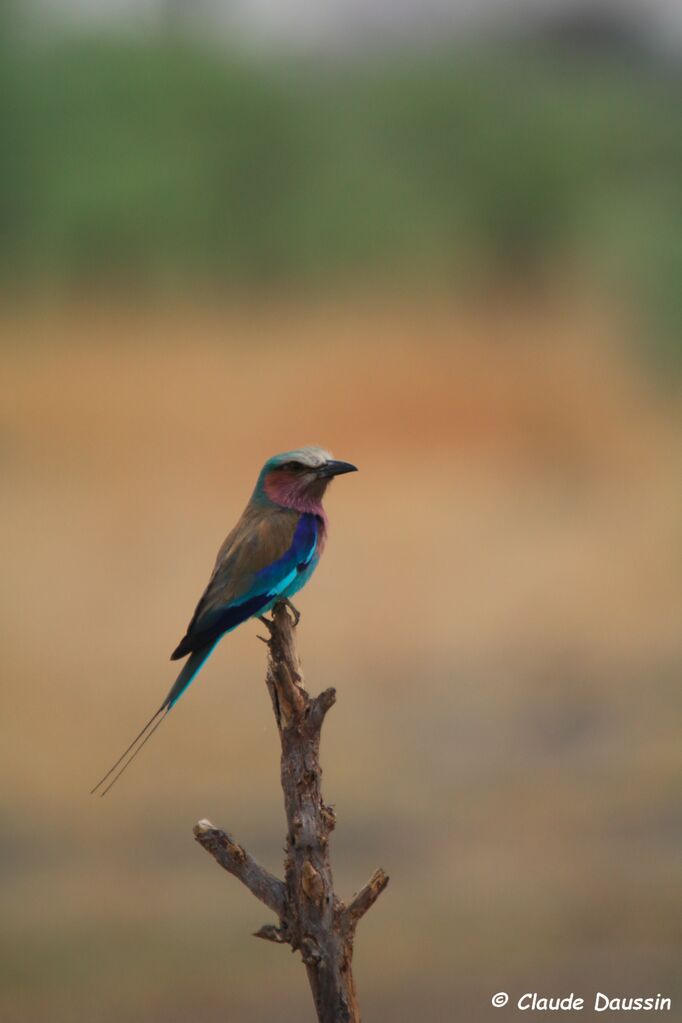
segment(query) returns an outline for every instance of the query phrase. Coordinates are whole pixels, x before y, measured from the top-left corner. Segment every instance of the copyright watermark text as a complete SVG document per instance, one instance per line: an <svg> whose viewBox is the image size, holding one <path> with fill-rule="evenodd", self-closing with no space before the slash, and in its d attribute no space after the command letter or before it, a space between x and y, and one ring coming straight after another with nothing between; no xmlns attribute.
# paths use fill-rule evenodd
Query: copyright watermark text
<svg viewBox="0 0 682 1023"><path fill-rule="evenodd" d="M577 996L573 993L563 996L549 996L535 992L526 992L513 1002L511 1007L521 1011L542 1012L562 1012L590 1010L595 1012L616 1011L646 1011L669 1012L673 1006L671 998L659 994L647 996L614 996L599 992L588 998ZM502 1008L510 1002L510 995L506 992L501 991L492 996L491 1003L495 1008Z"/></svg>

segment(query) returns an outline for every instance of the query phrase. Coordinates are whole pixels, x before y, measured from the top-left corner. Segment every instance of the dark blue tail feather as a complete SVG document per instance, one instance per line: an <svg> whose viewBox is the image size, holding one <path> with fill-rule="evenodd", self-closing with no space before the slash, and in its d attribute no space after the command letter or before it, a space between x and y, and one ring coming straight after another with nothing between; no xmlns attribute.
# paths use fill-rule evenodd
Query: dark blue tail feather
<svg viewBox="0 0 682 1023"><path fill-rule="evenodd" d="M175 705L194 679L216 646L221 636L201 649L193 652L183 666L164 703L163 707L169 710Z"/></svg>

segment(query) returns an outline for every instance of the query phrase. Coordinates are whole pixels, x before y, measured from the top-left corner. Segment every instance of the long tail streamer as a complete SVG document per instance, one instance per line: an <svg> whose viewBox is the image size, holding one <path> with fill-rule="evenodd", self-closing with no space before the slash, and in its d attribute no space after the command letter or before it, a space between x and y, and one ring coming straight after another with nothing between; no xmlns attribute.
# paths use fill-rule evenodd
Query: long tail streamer
<svg viewBox="0 0 682 1023"><path fill-rule="evenodd" d="M193 652L184 665L162 705L150 719L124 752L94 787L91 791L93 795L114 774L113 778L99 795L104 796L121 776L189 686L217 644L218 640L214 640L211 644L197 651Z"/></svg>
<svg viewBox="0 0 682 1023"><path fill-rule="evenodd" d="M151 718L119 758L91 790L90 795L95 794L107 780L116 770L122 762L126 761L109 784L99 795L104 796L118 779L146 743L168 712L168 704L164 703ZM141 738L143 741L135 748ZM125 761L132 750L132 755ZM162 713L164 716L157 720Z"/></svg>

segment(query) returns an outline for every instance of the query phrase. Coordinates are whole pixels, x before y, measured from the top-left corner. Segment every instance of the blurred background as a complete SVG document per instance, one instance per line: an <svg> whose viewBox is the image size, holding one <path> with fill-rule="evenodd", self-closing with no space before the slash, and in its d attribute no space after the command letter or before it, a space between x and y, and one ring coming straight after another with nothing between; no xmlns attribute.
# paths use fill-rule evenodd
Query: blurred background
<svg viewBox="0 0 682 1023"><path fill-rule="evenodd" d="M175 676L167 658L183 632L224 536L241 511L266 456L313 441L361 467L329 492L332 533L323 565L301 598L300 646L309 688L340 690L323 738L324 793L339 815L333 850L338 891L347 898L381 864L392 884L358 932L355 971L366 1021L501 1020L494 992L680 996L681 705L680 410L682 299L682 18L676 0L614 3L388 0L25 1L0 7L0 454L4 486L0 836L0 1016L4 1023L298 1021L313 1019L303 968L284 950L249 937L269 914L192 842L191 825L204 815L226 828L274 872L280 871L284 830L274 723L264 681L265 654L252 623L230 636L120 785L102 802L87 792L160 702Z"/></svg>

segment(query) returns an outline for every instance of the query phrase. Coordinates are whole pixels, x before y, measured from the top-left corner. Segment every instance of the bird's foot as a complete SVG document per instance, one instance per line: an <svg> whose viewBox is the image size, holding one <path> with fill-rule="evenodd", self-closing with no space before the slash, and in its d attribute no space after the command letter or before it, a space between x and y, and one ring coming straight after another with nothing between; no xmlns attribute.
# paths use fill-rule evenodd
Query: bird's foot
<svg viewBox="0 0 682 1023"><path fill-rule="evenodd" d="M292 612L294 620L293 623L294 627L297 627L300 621L301 617L301 613L289 599L285 598L284 602L291 612Z"/></svg>
<svg viewBox="0 0 682 1023"><path fill-rule="evenodd" d="M274 625L273 621L267 618L263 615L258 616L258 620L268 629L269 636L267 637L257 635L257 638L267 644L269 643L272 636Z"/></svg>

